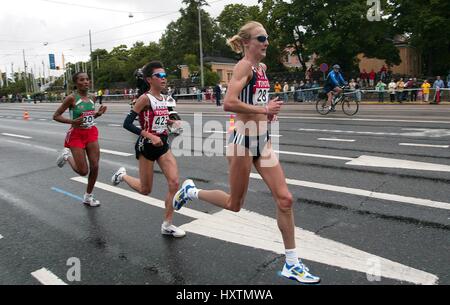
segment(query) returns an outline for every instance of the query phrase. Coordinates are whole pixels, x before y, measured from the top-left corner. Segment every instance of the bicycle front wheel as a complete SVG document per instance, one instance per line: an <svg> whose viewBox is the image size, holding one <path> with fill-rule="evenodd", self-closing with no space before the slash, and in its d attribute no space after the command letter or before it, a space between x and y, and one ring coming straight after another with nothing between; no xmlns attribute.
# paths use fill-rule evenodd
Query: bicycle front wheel
<svg viewBox="0 0 450 305"><path fill-rule="evenodd" d="M345 114L349 116L353 116L354 115L358 112L359 108L359 102L356 100L350 100L347 96L342 102L342 109Z"/></svg>
<svg viewBox="0 0 450 305"><path fill-rule="evenodd" d="M319 99L316 103L316 110L319 114L324 115L328 114L330 112L331 108L331 106L327 99L326 98L324 99Z"/></svg>

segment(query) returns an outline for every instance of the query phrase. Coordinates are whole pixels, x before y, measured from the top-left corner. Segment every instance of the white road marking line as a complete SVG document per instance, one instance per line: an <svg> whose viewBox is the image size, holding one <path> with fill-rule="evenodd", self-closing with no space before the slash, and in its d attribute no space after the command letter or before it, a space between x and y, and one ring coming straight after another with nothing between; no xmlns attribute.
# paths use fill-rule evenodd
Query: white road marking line
<svg viewBox="0 0 450 305"><path fill-rule="evenodd" d="M192 233L242 245L273 252L280 254L284 254L283 242L275 219L245 210L235 213L224 210L214 214L209 214L197 211L184 207L177 213L197 219L180 227ZM319 236L312 232L296 227L296 241L300 256L304 259L359 272L366 273L368 269L368 262L375 257L380 263L382 277L419 284L437 284L438 276L388 260L357 249ZM98 182L95 187L164 209L164 201ZM82 177L73 177L72 180L87 184L87 179Z"/></svg>
<svg viewBox="0 0 450 305"><path fill-rule="evenodd" d="M203 133L214 133L223 134L227 134L230 132L224 131L213 130L209 130L207 131L203 131ZM280 135L270 134L270 137L281 137L284 135Z"/></svg>
<svg viewBox="0 0 450 305"><path fill-rule="evenodd" d="M101 149L99 150L103 153L115 155L129 157L127 156L131 156L134 154L128 153L127 153L115 151L105 149Z"/></svg>
<svg viewBox="0 0 450 305"><path fill-rule="evenodd" d="M118 124L108 124L108 126L115 127L122 127L122 125Z"/></svg>
<svg viewBox="0 0 450 305"><path fill-rule="evenodd" d="M133 191L126 190L121 188L102 183L97 181L96 184L96 188L98 188L117 194L151 205L157 207L161 208L165 208L165 202L161 200L140 194ZM205 213L186 208L182 208L184 209L176 212L189 217L196 218L200 218L206 215L211 216ZM75 177L70 179L71 180L87 184L87 179L83 177Z"/></svg>
<svg viewBox="0 0 450 305"><path fill-rule="evenodd" d="M406 160L400 159L395 159L363 155L345 164L350 165L372 167L395 168L402 169L427 171L450 172L450 166L448 165L429 163L413 161Z"/></svg>
<svg viewBox="0 0 450 305"><path fill-rule="evenodd" d="M318 138L318 140L323 141L327 141L344 142L355 142L355 140L353 139L346 139L330 138Z"/></svg>
<svg viewBox="0 0 450 305"><path fill-rule="evenodd" d="M39 119L39 121L47 121L47 119Z"/></svg>
<svg viewBox="0 0 450 305"><path fill-rule="evenodd" d="M427 137L438 138L443 137L450 136L450 130L446 129L429 129L413 132L401 133L379 132L360 131L344 130L340 130L332 129L334 130L324 129L318 129L300 128L299 131L319 132L334 133L358 134L365 135L380 135L401 136L405 136L412 137L410 136L421 137Z"/></svg>
<svg viewBox="0 0 450 305"><path fill-rule="evenodd" d="M433 200L391 194L375 192L368 190L344 187L340 186L325 184L317 183L308 181L304 181L292 179L286 179L286 183L292 185L323 190L328 191L360 196L384 200L416 205L428 207L441 209L450 210L450 203L445 202L431 201ZM262 180L261 176L259 174L251 173L250 177L255 179Z"/></svg>
<svg viewBox="0 0 450 305"><path fill-rule="evenodd" d="M368 269L368 263L373 260L377 260L381 265L380 276L419 284L436 284L439 278L432 274L406 266L396 262L374 255L335 241L321 237L312 232L297 227L295 231L298 253L301 258L344 269L366 273ZM206 218L199 219L179 227L189 232L238 244L281 254L285 253L282 239L275 219L245 210L235 213L224 210Z"/></svg>
<svg viewBox="0 0 450 305"><path fill-rule="evenodd" d="M320 158L333 159L338 160L351 161L355 159L353 158L344 157L325 155L316 154L302 153L298 152L282 151L275 150L276 153L280 154L293 155L309 157Z"/></svg>
<svg viewBox="0 0 450 305"><path fill-rule="evenodd" d="M38 280L41 284L46 285L68 285L60 279L54 274L50 271L45 268L43 268L38 270L31 273L32 276Z"/></svg>
<svg viewBox="0 0 450 305"><path fill-rule="evenodd" d="M370 119L358 118L360 119L352 118L335 118L313 117L309 117L305 116L301 117L287 116L282 116L278 118L285 119L298 119L319 120L327 120L348 121L359 121L380 122L396 122L417 123L427 123L446 124L450 124L450 121L432 121L416 120L412 120L390 119Z"/></svg>
<svg viewBox="0 0 450 305"><path fill-rule="evenodd" d="M3 237L0 233L0 239L4 238Z"/></svg>
<svg viewBox="0 0 450 305"><path fill-rule="evenodd" d="M435 145L427 144L409 143L399 143L400 146L408 146L421 147L438 148L449 148L450 146L448 145Z"/></svg>
<svg viewBox="0 0 450 305"><path fill-rule="evenodd" d="M3 142L11 143L15 145L20 145L32 147L42 150L48 151L51 152L58 152L58 150L56 149L51 148L43 146L35 145L27 143L20 142L11 140L6 140Z"/></svg>
<svg viewBox="0 0 450 305"><path fill-rule="evenodd" d="M2 133L2 135L11 137L22 138L27 139L31 139L32 137L20 135L7 133Z"/></svg>
<svg viewBox="0 0 450 305"><path fill-rule="evenodd" d="M209 130L207 131L202 131L205 133L217 133L222 134L226 134L229 133L225 131L213 130Z"/></svg>

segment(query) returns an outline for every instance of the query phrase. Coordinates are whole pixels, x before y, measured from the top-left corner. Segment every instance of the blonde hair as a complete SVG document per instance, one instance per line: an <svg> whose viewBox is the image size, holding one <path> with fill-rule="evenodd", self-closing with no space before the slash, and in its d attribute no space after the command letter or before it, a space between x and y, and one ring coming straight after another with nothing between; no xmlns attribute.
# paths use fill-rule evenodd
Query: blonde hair
<svg viewBox="0 0 450 305"><path fill-rule="evenodd" d="M241 27L237 35L235 35L231 38L227 39L227 43L231 48L233 51L239 54L244 52L244 46L243 41L246 40L250 40L251 38L251 33L254 29L259 27L263 28L263 25L261 23L254 21L250 21L245 24L245 25Z"/></svg>

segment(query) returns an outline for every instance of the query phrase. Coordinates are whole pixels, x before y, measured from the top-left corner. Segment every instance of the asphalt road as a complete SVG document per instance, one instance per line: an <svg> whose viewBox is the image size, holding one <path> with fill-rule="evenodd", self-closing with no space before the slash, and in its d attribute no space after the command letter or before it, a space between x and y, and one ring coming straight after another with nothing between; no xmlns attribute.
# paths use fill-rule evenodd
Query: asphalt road
<svg viewBox="0 0 450 305"><path fill-rule="evenodd" d="M243 284L297 285L277 275L284 262L283 248L275 219L275 206L268 189L254 172L252 176L244 210L237 214L225 212L203 202L194 202L176 214L174 222L188 232L182 240L164 237L159 233L164 210L160 207L167 190L165 179L157 166L153 190L149 196L140 196L123 183L114 188L109 184L112 173L123 165L135 177L138 173L134 150L135 136L120 127L130 105L110 102L108 112L97 121L102 152L98 182L94 193L103 205L98 208L87 208L80 203L86 184L67 166L61 169L56 166L55 160L62 147L68 126L52 121L52 115L58 104L0 104L0 274L0 284L40 284L59 280L70 285L89 284ZM322 278L322 285L343 284L450 284L450 105L363 105L355 117L348 118L340 110L327 116L319 116L312 105L285 105L280 116L279 135L271 138L279 142L280 159L294 197L298 252L311 271ZM181 182L188 177L194 179L199 188L228 190L227 161L222 155L229 115L213 105L178 105L178 110L196 137L183 143L174 141ZM80 262L80 282L70 277L74 261ZM194 117L201 114L203 122L194 124ZM221 127L223 131L209 132L212 126ZM22 119L24 111L29 113L29 120Z"/></svg>

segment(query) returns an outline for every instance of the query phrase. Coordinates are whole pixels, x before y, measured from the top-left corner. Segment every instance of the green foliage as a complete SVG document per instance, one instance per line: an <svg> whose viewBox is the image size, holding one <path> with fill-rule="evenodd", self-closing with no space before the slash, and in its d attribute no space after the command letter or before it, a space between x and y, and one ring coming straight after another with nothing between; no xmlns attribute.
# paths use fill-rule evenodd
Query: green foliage
<svg viewBox="0 0 450 305"><path fill-rule="evenodd" d="M18 80L17 77L15 82L12 82L10 80L7 87L5 81L4 84L2 88L0 88L0 96L3 96L16 93L25 93L25 83L23 77L22 80Z"/></svg>
<svg viewBox="0 0 450 305"><path fill-rule="evenodd" d="M311 55L315 53L320 56L318 64L324 62L330 64L339 63L346 74L356 71L358 66L356 55L363 53L368 57L374 57L386 60L388 64L400 64L399 52L392 42L396 34L406 34L410 41L423 55L423 63L429 75L437 74L446 75L450 68L450 35L447 34L449 22L450 2L439 0L381 0L382 16L381 21L371 22L366 19L369 7L366 0L260 0L258 5L227 4L215 20L204 9L200 9L201 19L203 50L204 56L219 56L240 59L226 44L226 39L238 33L239 29L248 21L253 20L261 22L269 34L269 47L264 61L272 72L287 72L281 61L287 46L293 47L304 68ZM93 61L95 88L111 88L112 84L118 82L125 82L132 88L135 84L134 71L152 60L160 60L166 68L170 80L180 77L179 65L188 65L191 76L200 76L199 49L198 8L209 5L205 0L183 0L179 18L168 25L159 42L137 42L132 46L118 45L109 52L104 49L93 50L91 57ZM0 89L0 94L25 92L24 81L16 81L7 88ZM219 75L211 71L209 66L205 64L204 79L207 86L215 85L219 80ZM90 73L91 63L84 63ZM69 64L71 71L75 71L75 64Z"/></svg>
<svg viewBox="0 0 450 305"><path fill-rule="evenodd" d="M450 23L450 1L428 0L397 0L391 7L393 14L392 22L396 25L400 33L407 33L413 46L417 47L422 54L423 61L423 68L430 76L438 74L445 75L450 71L450 36L448 32L448 28Z"/></svg>
<svg viewBox="0 0 450 305"><path fill-rule="evenodd" d="M375 57L385 59L388 63L399 64L400 60L398 51L389 38L393 38L394 30L389 20L383 19L378 22L372 22L367 19L367 12L369 8L366 1L344 0L337 1L317 0L313 1L307 0L294 0L289 4L280 1L272 10L274 18L278 21L279 33L281 35L279 47L289 44L295 47L298 53L302 55L304 61L308 60L309 56L315 53L320 56L320 61L330 64L339 63L345 71L350 72L358 70L356 57L359 53L363 53L368 57Z"/></svg>

